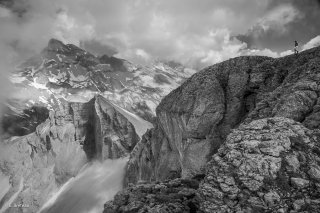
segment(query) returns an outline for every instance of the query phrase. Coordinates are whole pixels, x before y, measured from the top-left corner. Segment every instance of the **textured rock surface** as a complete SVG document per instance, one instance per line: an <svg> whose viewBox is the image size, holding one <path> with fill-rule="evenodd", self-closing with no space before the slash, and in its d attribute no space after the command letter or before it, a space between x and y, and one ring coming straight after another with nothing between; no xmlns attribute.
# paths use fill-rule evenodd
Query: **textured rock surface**
<svg viewBox="0 0 320 213"><path fill-rule="evenodd" d="M123 115L113 107L113 105L102 97L98 96L94 105L95 109L94 119L95 123L95 134L96 154L98 158L105 159L113 159L123 157L129 154L140 139L136 132L134 125Z"/></svg>
<svg viewBox="0 0 320 213"><path fill-rule="evenodd" d="M55 180L54 169L54 158L53 153L48 151L46 146L40 142L40 138L34 133L29 135L2 143L0 153L0 163L1 173L10 179L10 187L1 202L0 209L4 210L4 205L17 193L18 195L13 204L25 204L29 206L29 208L25 208L25 212L35 212L48 197L49 193L50 193L57 189L57 184ZM8 212L13 213L18 212L22 212L22 209L16 208L8 208Z"/></svg>
<svg viewBox="0 0 320 213"><path fill-rule="evenodd" d="M192 212L196 212L199 208L198 201L196 193L200 183L196 180L192 180L176 179L174 180L168 181L160 183L148 184L139 184L135 186L131 186L115 196L114 200L106 203L104 213L130 213L134 212L155 213L173 213Z"/></svg>
<svg viewBox="0 0 320 213"><path fill-rule="evenodd" d="M75 141L82 145L84 151L89 159L93 158L97 158L102 160L107 158L112 159L126 156L133 148L139 140L139 138L132 123L122 114L109 102L100 96L98 96L86 103L70 103L66 102L64 105L60 105L60 109L53 111L50 115L50 127L47 131L45 137L53 138L57 138L61 141Z"/></svg>
<svg viewBox="0 0 320 213"><path fill-rule="evenodd" d="M158 126L157 127L146 132L143 136L141 141L136 145L134 149L131 153L131 157L128 164L127 169L126 179L125 180L126 184L131 183L136 183L141 180L148 181L159 180L163 180L167 178L173 178L180 177L180 171L181 173L179 158L176 152L171 149L168 139Z"/></svg>
<svg viewBox="0 0 320 213"><path fill-rule="evenodd" d="M128 173L127 182L136 182L138 177L143 180L163 180L175 174L174 176L191 177L199 173L203 173L205 165L211 155L220 145L230 129L239 123L243 116L243 101L249 79L249 73L251 69L269 58L265 57L242 57L229 60L200 71L185 82L182 86L175 90L165 97L157 108L157 128L148 133L145 139L140 142L139 147L131 155L131 159L128 166Z"/></svg>
<svg viewBox="0 0 320 213"><path fill-rule="evenodd" d="M253 92L257 94L256 106L248 116L247 121L268 117L279 116L290 118L300 122L310 129L317 128L320 126L319 109L320 75L319 71L320 57L320 48L315 48L302 53L297 57L290 56L265 62L253 69L251 75L249 86ZM266 70L263 73L259 70Z"/></svg>
<svg viewBox="0 0 320 213"><path fill-rule="evenodd" d="M278 117L252 121L250 124L244 124L230 134L226 141L208 164L206 176L199 189L202 210L209 213L218 212L306 212L317 212L320 207L320 157L319 130L310 130L306 128L301 124L290 119Z"/></svg>
<svg viewBox="0 0 320 213"><path fill-rule="evenodd" d="M206 165L204 178L196 194L195 205L201 207L194 211L184 209L182 212L253 212L318 212L320 207L320 161L319 128L320 124L319 111L320 77L319 73L320 61L320 47L301 52L298 56L293 55L276 59L261 57L239 57L207 68L194 75L181 86L164 98L157 109L157 126L146 133L133 151L128 166L127 183L160 180L180 176L189 177L203 172L203 166ZM106 203L105 209L120 208L120 203L126 207L130 206L130 198L135 197L134 187L129 187L124 194L119 193L113 202ZM129 208L133 212L144 212L134 205ZM144 203L152 202L146 195ZM139 187L148 187L150 184L140 184Z"/></svg>
<svg viewBox="0 0 320 213"><path fill-rule="evenodd" d="M48 119L37 127L35 133L9 140L1 144L0 157L0 175L10 178L10 183L11 187L2 200L0 204L0 209L16 192L18 195L14 203L21 204L26 204L30 206L29 208L10 208L8 212L16 212L24 210L26 212L35 212L57 189L62 184L72 177L76 176L81 168L90 160L94 158L103 160L109 158L113 159L128 155L140 138L137 134L133 125L128 119L113 107L113 105L100 96L98 96L86 103L67 103L61 104L59 108L54 111L51 111ZM19 188L21 181L23 185Z"/></svg>
<svg viewBox="0 0 320 213"><path fill-rule="evenodd" d="M317 128L320 124L319 110L320 78L319 71L320 57L320 48L314 48L301 53L298 57L293 55L276 59L265 57L238 57L209 67L195 74L182 85L165 97L157 108L157 128L147 134L146 140L142 141L131 155L131 159L128 166L127 182L135 182L139 180L163 180L167 178L173 173L179 174L183 177L191 177L196 174L203 173L206 162L224 141L231 129L236 127L243 122L247 123L256 119L278 116L290 118L303 123L308 128Z"/></svg>

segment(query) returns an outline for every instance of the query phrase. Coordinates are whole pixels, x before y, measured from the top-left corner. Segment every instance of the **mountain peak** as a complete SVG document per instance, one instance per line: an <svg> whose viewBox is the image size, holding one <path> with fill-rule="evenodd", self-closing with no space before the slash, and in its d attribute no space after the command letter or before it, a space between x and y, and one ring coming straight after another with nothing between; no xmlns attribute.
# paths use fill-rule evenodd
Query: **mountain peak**
<svg viewBox="0 0 320 213"><path fill-rule="evenodd" d="M53 38L51 39L50 39L48 43L48 47L46 47L50 50L58 51L59 50L63 50L61 49L65 48L65 44L59 40Z"/></svg>

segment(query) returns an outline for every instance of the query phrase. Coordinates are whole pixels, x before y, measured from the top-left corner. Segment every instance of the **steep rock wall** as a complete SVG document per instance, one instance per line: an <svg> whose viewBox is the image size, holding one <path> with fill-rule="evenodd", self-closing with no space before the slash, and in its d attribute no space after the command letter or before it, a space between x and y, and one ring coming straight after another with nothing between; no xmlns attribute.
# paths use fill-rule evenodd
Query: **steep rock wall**
<svg viewBox="0 0 320 213"><path fill-rule="evenodd" d="M319 112L320 76L319 78L320 48L315 48L304 52L297 56L293 55L276 59L265 57L238 57L209 67L192 76L186 82L163 99L157 108L157 128L150 132L147 140L142 140L138 146L137 150L131 154L131 158L128 167L127 183L134 183L138 181L163 180L170 177L168 171L173 169L183 177L190 177L203 173L205 164L225 140L231 129L236 127L243 122L248 123L253 120L269 117L280 116L290 118L303 123L308 128L318 128L320 124ZM172 165L171 159L175 159L178 164L164 169L166 175L156 175L161 173L157 164L166 165ZM164 155L163 149L152 149L148 147L162 147L166 147L166 153L176 157L160 158ZM141 176L146 170L148 175ZM154 159L150 164L147 159ZM163 135L164 140L157 135Z"/></svg>
<svg viewBox="0 0 320 213"><path fill-rule="evenodd" d="M175 207L185 208L184 212L317 212L319 208L319 176L320 172L319 131L320 121L319 116L320 72L320 46L298 54L276 59L255 57L251 57L252 60L262 59L249 69L243 68L243 64L233 62L247 59L242 57L230 60L205 69L192 77L180 87L165 98L158 108L158 127L148 132L143 138L148 139L140 141L131 156L128 168L127 183L141 182L136 186L129 184L127 189L116 196L114 201L106 203L105 210L121 210L118 212L136 212L143 208L147 212L157 209L164 209L168 212L177 212ZM213 155L209 155L205 173L194 177L203 180L193 198L193 208L189 210L185 200L173 199L165 202L154 199L153 195L157 188L166 187L167 181L153 183L158 186L143 201L148 205L142 208L135 200L141 193L140 189L147 190L153 189L153 185L141 181L165 180L170 175L160 176L159 167L155 166L164 160L163 165L171 165L165 158L160 158L166 154L159 155L161 149L156 150L152 147L159 147L167 141L173 148L178 144L183 148L183 142L198 137L202 138L203 134L208 138L212 136L210 149L218 141L213 136L218 134L220 139L223 143L217 151L213 150ZM215 76L211 82L219 82L225 88L221 94L210 94L214 96L220 95L225 97L223 115L216 125L213 113L196 123L192 122L196 116L193 111L194 99L199 98L206 93L206 89L198 85L199 90L195 89L189 92L188 87L197 76L210 79L206 74ZM233 79L225 78L227 70L217 68L222 67L230 69L226 64L234 65L232 72L240 70L238 78L235 73ZM179 168L183 170L181 161L183 153L170 148L165 153L173 153L179 160ZM205 112L206 106L206 99L202 99L200 105L201 112ZM207 149L200 153L199 149L197 154L207 155ZM157 140L159 131L165 136ZM148 171L145 176L138 175L143 171ZM197 118L201 118L206 113L199 113ZM205 81L198 77L197 82ZM221 91L218 86L216 91Z"/></svg>
<svg viewBox="0 0 320 213"><path fill-rule="evenodd" d="M102 97L98 96L96 99L94 106L95 135L96 141L96 154L98 158L105 159L113 159L123 157L129 154L140 139L136 132L134 125L123 115L113 107L114 106Z"/></svg>
<svg viewBox="0 0 320 213"><path fill-rule="evenodd" d="M244 107L244 99L251 70L255 66L271 58L263 57L240 57L213 66L203 70L194 75L178 88L165 97L157 108L157 125L159 126L149 133L149 139L141 141L136 151L131 154L131 159L128 166L127 182L135 182L139 180L163 180L173 176L170 174L177 174L174 176L191 177L200 173L204 173L204 167L211 154L215 152L231 129L238 124L244 115L241 109ZM143 177L138 175L146 171L149 170L148 174ZM154 159L154 163L146 163L146 159ZM148 147L159 147L156 149L148 149Z"/></svg>

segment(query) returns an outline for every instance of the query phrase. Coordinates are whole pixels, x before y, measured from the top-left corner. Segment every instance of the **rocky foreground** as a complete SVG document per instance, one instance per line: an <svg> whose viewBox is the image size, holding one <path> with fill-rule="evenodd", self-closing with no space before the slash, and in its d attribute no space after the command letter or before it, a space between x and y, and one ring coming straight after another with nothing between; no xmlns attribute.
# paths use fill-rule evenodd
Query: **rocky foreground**
<svg viewBox="0 0 320 213"><path fill-rule="evenodd" d="M292 55L276 59L265 57L238 57L209 67L195 74L182 85L165 97L157 108L157 119L155 127L147 132L131 153L131 157L128 165L126 179L127 188L115 196L115 200L105 203L105 212L238 212L319 212L320 206L320 150L319 145L320 107L320 47L301 52L298 56Z"/></svg>

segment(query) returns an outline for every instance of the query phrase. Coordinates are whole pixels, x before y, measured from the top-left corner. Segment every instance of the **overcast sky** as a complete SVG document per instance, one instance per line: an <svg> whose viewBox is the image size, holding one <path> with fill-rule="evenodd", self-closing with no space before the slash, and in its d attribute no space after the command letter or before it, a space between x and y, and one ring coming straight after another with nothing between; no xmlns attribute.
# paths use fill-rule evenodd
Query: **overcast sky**
<svg viewBox="0 0 320 213"><path fill-rule="evenodd" d="M320 43L320 0L314 0L15 0L0 0L0 52L5 50L12 56L27 56L42 49L51 37L59 39L66 43L80 44L98 54L105 52L140 63L151 61L156 59L165 60L173 60L198 69L239 55L265 55L278 57L292 52L294 40L298 41L301 49L310 48Z"/></svg>

